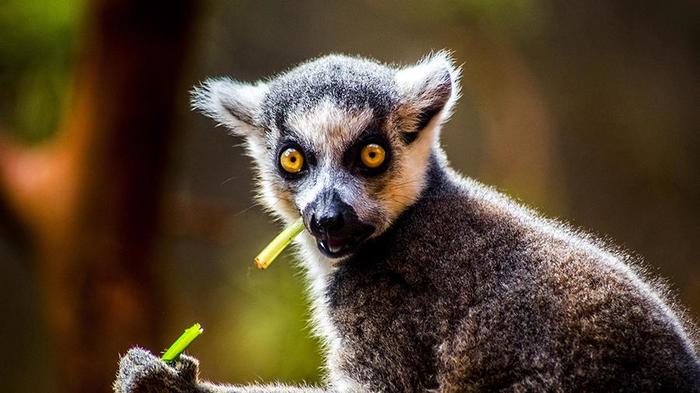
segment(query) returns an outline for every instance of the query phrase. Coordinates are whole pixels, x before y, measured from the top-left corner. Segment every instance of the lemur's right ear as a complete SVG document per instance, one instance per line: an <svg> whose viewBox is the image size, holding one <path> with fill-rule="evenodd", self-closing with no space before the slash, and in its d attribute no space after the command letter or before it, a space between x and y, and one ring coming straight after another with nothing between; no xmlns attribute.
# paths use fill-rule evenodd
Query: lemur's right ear
<svg viewBox="0 0 700 393"><path fill-rule="evenodd" d="M262 102L268 90L268 86L262 82L255 84L242 83L228 78L208 79L193 90L191 97L192 108L215 120L229 129L237 135L250 136L261 130L260 115Z"/></svg>

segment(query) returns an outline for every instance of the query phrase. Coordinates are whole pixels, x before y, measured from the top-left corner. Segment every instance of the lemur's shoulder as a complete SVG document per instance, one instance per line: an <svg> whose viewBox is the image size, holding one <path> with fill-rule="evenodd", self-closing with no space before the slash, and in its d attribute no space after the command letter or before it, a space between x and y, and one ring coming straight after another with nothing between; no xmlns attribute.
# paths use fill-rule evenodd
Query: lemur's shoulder
<svg viewBox="0 0 700 393"><path fill-rule="evenodd" d="M431 160L431 167L427 173L426 187L420 199L396 223L396 239L391 242L410 250L411 256L404 255L405 259L418 258L431 244L440 245L429 258L441 260L441 266L457 265L459 269L491 271L499 283L508 278L502 275L525 275L514 279L519 282L551 281L550 285L561 286L581 285L580 290L593 289L596 285L623 286L622 291L637 292L652 298L669 296L666 288L648 277L640 259L632 257L619 248L584 231L576 229L563 222L547 218L532 209L477 181L460 175L450 168L438 152Z"/></svg>

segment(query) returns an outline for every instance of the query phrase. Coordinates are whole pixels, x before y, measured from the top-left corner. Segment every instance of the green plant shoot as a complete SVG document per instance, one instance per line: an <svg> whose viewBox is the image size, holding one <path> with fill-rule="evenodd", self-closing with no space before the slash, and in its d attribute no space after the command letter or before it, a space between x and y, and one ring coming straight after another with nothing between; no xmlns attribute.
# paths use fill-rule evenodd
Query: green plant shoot
<svg viewBox="0 0 700 393"><path fill-rule="evenodd" d="M162 360L166 362L171 362L178 358L181 354L197 337L203 333L203 329L198 322L191 327L185 330L183 334L174 342L162 356Z"/></svg>
<svg viewBox="0 0 700 393"><path fill-rule="evenodd" d="M304 228L303 219L299 218L299 219L286 228L267 245L258 255L255 259L255 264L259 269L263 270L267 268L282 252L291 242Z"/></svg>

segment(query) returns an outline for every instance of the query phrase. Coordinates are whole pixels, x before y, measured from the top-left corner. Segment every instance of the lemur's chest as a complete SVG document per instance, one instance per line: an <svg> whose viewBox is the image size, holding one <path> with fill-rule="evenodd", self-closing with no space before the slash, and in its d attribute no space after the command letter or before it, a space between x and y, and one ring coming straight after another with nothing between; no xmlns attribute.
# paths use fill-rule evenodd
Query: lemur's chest
<svg viewBox="0 0 700 393"><path fill-rule="evenodd" d="M435 317L432 303L425 294L430 292L425 282L411 282L397 272L381 268L367 269L359 268L339 269L330 280L326 293L329 317L338 337L336 365L345 374L358 379L365 386L370 386L373 391L416 391L436 386L434 364L437 332L430 326Z"/></svg>

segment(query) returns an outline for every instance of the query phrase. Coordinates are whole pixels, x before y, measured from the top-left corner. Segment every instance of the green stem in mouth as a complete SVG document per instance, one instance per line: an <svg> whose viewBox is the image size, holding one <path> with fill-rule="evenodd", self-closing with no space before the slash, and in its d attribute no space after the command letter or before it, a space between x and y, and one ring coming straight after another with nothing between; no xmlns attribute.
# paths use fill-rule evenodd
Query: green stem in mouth
<svg viewBox="0 0 700 393"><path fill-rule="evenodd" d="M299 219L286 228L267 245L258 255L255 259L255 264L259 269L264 270L275 260L297 235L303 231L304 227L303 219L299 218Z"/></svg>
<svg viewBox="0 0 700 393"><path fill-rule="evenodd" d="M183 334L174 342L162 356L162 360L166 362L171 362L178 358L183 351L200 335L203 333L203 329L198 322L191 327L185 330Z"/></svg>

